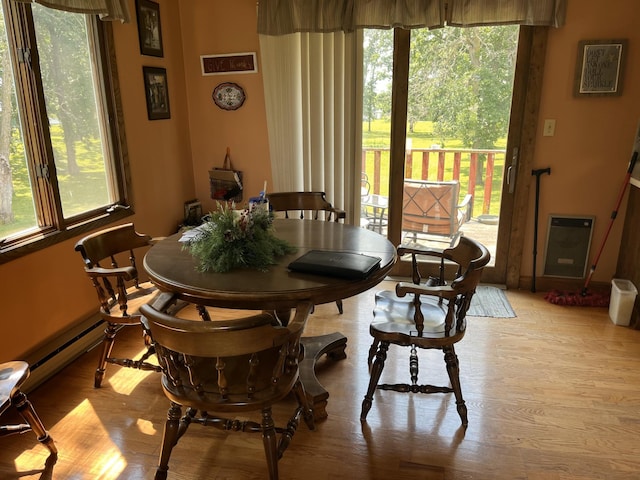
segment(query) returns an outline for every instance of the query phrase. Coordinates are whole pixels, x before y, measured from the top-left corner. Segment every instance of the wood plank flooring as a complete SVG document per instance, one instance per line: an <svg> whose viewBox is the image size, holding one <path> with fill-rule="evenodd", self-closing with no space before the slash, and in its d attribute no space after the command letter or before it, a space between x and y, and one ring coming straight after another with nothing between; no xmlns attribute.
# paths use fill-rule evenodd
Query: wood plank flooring
<svg viewBox="0 0 640 480"><path fill-rule="evenodd" d="M458 347L463 391L469 410L469 428L463 430L451 395L416 395L377 391L367 423L359 422L360 407L368 380L366 357L370 342L368 327L373 306L372 291L345 301L343 316L338 314L334 303L318 306L309 321L307 335L330 333L337 330L348 335L347 360L322 362L317 375L329 391L328 419L309 432L302 424L280 463L280 479L547 480L640 479L640 331L613 325L605 308L567 307L548 304L541 294L508 290L507 295L518 317L507 319L469 317L468 334ZM45 467L48 452L31 433L0 439L0 479L77 479L153 479L168 402L159 388L159 375L110 366L101 390L92 388L97 351L89 352L29 395L61 452L56 465ZM169 480L267 478L260 435L221 432L194 424L174 449L170 464ZM408 378L408 355L392 347L383 377ZM438 352L421 352L421 375L426 375L432 365L431 383L446 379L443 360ZM131 328L115 347L130 354L141 349L141 335Z"/></svg>

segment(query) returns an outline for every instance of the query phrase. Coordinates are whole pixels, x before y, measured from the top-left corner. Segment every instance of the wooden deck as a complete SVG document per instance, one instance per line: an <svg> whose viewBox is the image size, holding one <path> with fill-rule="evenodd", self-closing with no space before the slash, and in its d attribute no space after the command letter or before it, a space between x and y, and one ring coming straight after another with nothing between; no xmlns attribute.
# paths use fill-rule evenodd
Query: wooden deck
<svg viewBox="0 0 640 480"><path fill-rule="evenodd" d="M489 264L491 266L495 264L496 247L498 230L498 224L483 223L476 218L472 218L469 222L465 223L461 229L464 235L480 242L488 249L491 254L491 260ZM417 243L424 245L440 247L441 248L447 245L448 239L431 236L420 236ZM381 233L386 234L386 227L383 228Z"/></svg>

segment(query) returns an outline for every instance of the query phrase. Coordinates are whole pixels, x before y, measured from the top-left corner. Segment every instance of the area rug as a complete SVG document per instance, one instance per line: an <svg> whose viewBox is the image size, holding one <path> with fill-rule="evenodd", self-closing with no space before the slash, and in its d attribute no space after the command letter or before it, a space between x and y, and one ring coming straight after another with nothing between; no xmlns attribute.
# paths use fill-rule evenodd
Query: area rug
<svg viewBox="0 0 640 480"><path fill-rule="evenodd" d="M510 318L517 317L509 302L503 290L496 287L488 286L477 286L475 294L472 299L470 307L467 313L468 316L502 318Z"/></svg>

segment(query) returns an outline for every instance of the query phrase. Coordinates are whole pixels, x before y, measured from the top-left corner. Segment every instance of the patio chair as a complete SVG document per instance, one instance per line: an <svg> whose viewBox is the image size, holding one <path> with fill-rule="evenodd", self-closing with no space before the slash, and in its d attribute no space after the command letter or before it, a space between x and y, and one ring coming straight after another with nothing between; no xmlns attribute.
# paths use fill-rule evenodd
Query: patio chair
<svg viewBox="0 0 640 480"><path fill-rule="evenodd" d="M471 206L472 195L467 194L459 204L460 183L456 180L448 181L432 181L405 179L404 183L402 231L413 234L413 239L417 241L417 235L421 234L446 238L452 246L462 233L461 226L471 219Z"/></svg>

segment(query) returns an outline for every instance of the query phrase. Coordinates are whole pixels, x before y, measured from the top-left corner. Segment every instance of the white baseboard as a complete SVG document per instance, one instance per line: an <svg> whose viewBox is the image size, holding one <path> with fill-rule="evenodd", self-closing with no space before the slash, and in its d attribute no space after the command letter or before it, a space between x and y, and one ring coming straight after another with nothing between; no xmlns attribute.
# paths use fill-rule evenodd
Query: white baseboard
<svg viewBox="0 0 640 480"><path fill-rule="evenodd" d="M24 360L30 364L31 375L22 388L26 392L31 391L84 353L90 350L100 343L104 335L105 323L97 313L89 318L64 332L30 354Z"/></svg>

